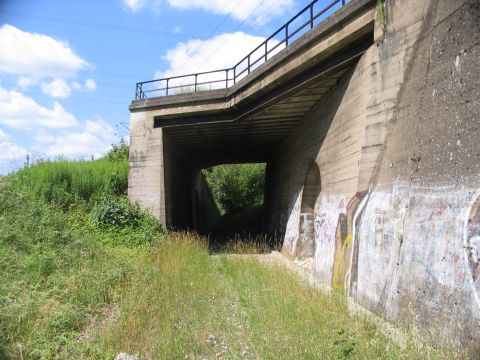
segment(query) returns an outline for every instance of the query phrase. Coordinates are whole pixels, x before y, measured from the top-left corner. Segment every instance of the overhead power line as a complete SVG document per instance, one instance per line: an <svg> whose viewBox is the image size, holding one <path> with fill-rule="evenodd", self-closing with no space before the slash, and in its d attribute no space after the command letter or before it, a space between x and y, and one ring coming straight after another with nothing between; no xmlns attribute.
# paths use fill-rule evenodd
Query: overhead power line
<svg viewBox="0 0 480 360"><path fill-rule="evenodd" d="M65 19L53 17L38 16L38 15L23 13L4 11L0 11L1 14L18 17L21 17L29 19L43 21L84 26L95 28L114 30L145 33L153 35L173 36L180 37L192 37L197 36L192 34L179 33L174 31L151 29L147 29L132 27L110 24L92 22L86 21L82 21L70 19Z"/></svg>
<svg viewBox="0 0 480 360"><path fill-rule="evenodd" d="M230 17L239 5L240 4L242 0L237 0L233 7L222 19L213 30L208 33L207 37L209 37L215 33L226 20L226 19ZM201 43L189 56L187 60L179 67L182 68L190 62L192 58L196 55L203 45ZM225 5L222 9L227 9ZM207 33L205 32L202 34L204 35ZM207 28L211 26L209 24L209 26Z"/></svg>
<svg viewBox="0 0 480 360"><path fill-rule="evenodd" d="M68 68L70 67L51 66L37 65L17 62L5 61L0 61L0 63L5 65L22 67L24 68L38 70L47 70L63 72L75 72L80 69ZM143 77L143 75L133 74L118 73L108 72L95 71L94 73L97 75L102 75L107 76L125 78L123 77L128 77L137 79Z"/></svg>
<svg viewBox="0 0 480 360"><path fill-rule="evenodd" d="M245 19L235 28L233 32L235 32L240 29L251 16L264 4L265 0L262 0L257 7L253 9ZM213 56L228 40L226 39L211 53L209 58L199 66L198 66L196 71L197 71L208 62L210 61L210 60Z"/></svg>

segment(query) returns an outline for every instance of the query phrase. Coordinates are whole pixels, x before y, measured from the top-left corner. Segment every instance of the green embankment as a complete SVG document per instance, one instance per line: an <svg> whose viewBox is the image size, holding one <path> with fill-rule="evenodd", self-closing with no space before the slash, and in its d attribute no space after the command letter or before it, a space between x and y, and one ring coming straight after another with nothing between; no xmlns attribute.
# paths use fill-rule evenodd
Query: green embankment
<svg viewBox="0 0 480 360"><path fill-rule="evenodd" d="M252 259L209 255L207 244L199 237L189 234L163 234L157 222L134 205L128 205L125 198L127 163L125 158L113 159L106 158L93 162L45 162L0 179L0 359L112 359L120 352L139 355L139 359L230 358L274 359L339 359L344 358L375 359L450 358L452 354L439 353L425 346L419 350L409 343L406 349L400 349L366 321L349 317L343 300L335 296L326 297L303 284L281 267L264 265Z"/></svg>

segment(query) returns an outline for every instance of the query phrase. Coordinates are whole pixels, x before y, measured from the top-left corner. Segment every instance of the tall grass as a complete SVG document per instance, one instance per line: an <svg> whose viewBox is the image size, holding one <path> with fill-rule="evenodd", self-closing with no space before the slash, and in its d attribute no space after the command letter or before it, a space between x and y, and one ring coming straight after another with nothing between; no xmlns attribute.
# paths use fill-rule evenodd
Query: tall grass
<svg viewBox="0 0 480 360"><path fill-rule="evenodd" d="M103 158L92 162L86 161L46 161L38 163L34 166L22 169L17 174L16 178L23 186L24 190L32 193L36 196L44 199L49 202L54 202L64 206L70 205L78 201L83 201L88 202L93 198L105 193L117 192L117 195L127 190L128 166L128 161L125 159L116 161L112 161L107 158Z"/></svg>
<svg viewBox="0 0 480 360"><path fill-rule="evenodd" d="M127 277L129 266L138 249L116 245L110 234L103 234L89 223L89 215L79 212L63 212L56 206L37 199L29 193L21 192L11 184L1 180L0 188L0 358L51 359L56 357L58 353L72 346L89 318L109 307L114 301L118 290Z"/></svg>
<svg viewBox="0 0 480 360"><path fill-rule="evenodd" d="M137 256L144 254L153 242L162 240L158 223L135 207L126 203L122 181L126 184L127 163L125 159L113 161L106 158L92 162L44 162L22 170L16 174L0 178L0 359L16 358L39 359L68 358L69 349L74 347L83 329L92 319L112 307L129 278L131 266L138 261ZM129 223L124 216L131 214L134 209L135 222ZM103 216L96 219L92 214L92 209ZM107 201L100 201L108 193ZM116 216L122 217L121 222L117 221Z"/></svg>
<svg viewBox="0 0 480 360"><path fill-rule="evenodd" d="M365 320L349 316L346 304L342 298L335 296L325 296L305 285L281 266L263 264L251 257L209 256L205 242L196 236L187 234L170 234L168 238L151 250L141 263L137 263L130 282L118 304L120 309L116 318L105 326L96 326L88 332L87 341L80 342L71 354L74 358L97 357L112 357L121 352L136 355L141 359L241 359L451 359L456 354L438 351L426 346L420 349L410 342L402 350L379 331L375 325Z"/></svg>

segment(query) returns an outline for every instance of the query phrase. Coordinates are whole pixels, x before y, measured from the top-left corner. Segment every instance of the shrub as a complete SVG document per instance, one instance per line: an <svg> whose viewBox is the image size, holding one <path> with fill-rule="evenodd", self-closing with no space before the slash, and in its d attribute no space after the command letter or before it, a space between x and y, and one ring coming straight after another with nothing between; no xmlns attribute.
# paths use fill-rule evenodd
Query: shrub
<svg viewBox="0 0 480 360"><path fill-rule="evenodd" d="M211 168L203 171L214 198L222 211L227 214L234 212L241 211L253 207L261 205L263 201L265 166L264 164L228 164Z"/></svg>
<svg viewBox="0 0 480 360"><path fill-rule="evenodd" d="M96 223L102 226L127 227L137 227L142 219L145 215L137 203L132 204L124 197L105 196L100 198L93 210L92 215L93 218Z"/></svg>
<svg viewBox="0 0 480 360"><path fill-rule="evenodd" d="M128 145L122 137L119 144L112 144L112 149L109 151L108 156L109 160L114 161L128 160L129 154L129 147Z"/></svg>
<svg viewBox="0 0 480 360"><path fill-rule="evenodd" d="M122 195L127 193L128 185L128 177L124 176L124 174L122 174L116 171L113 171L111 175L109 183L109 187L113 194L118 195Z"/></svg>

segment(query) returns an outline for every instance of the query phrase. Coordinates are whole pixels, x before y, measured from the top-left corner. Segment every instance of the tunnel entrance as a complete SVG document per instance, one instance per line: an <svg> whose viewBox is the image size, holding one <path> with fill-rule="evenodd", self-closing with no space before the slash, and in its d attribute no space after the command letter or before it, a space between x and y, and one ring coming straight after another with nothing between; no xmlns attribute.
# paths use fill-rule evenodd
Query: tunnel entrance
<svg viewBox="0 0 480 360"><path fill-rule="evenodd" d="M204 179L210 193L209 199L204 197L202 201L212 201L216 211L209 211L206 217L199 213L194 214L194 222L198 224L197 229L201 234L208 236L210 248L213 252L224 251L234 247L254 244L269 250L275 245L266 233L265 228L264 199L266 163L239 163L218 165L201 170L201 175ZM198 208L199 195L195 191L193 209Z"/></svg>

